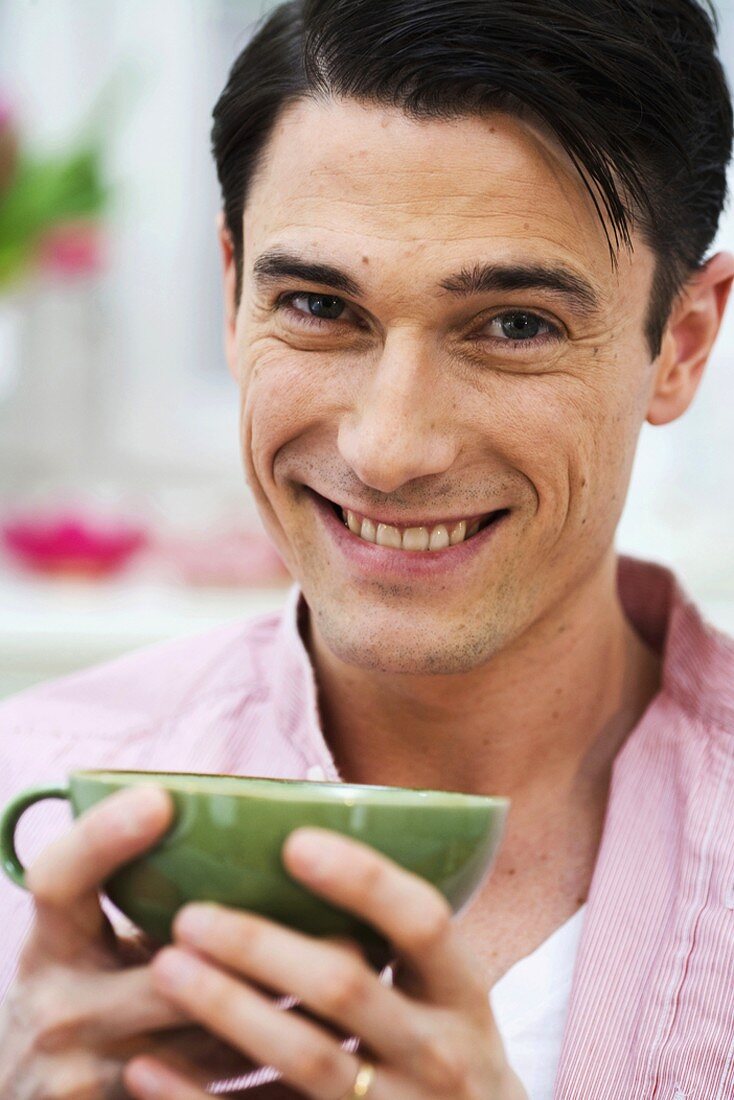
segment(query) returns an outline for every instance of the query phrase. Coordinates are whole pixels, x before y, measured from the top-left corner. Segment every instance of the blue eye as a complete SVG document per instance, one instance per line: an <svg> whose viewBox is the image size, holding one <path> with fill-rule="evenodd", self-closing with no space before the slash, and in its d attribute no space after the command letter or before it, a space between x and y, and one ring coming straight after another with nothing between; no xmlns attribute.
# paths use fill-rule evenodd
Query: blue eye
<svg viewBox="0 0 734 1100"><path fill-rule="evenodd" d="M290 295L284 300L296 313L319 320L337 320L346 308L343 300L337 297L324 294L303 292ZM305 303L305 309L295 305L299 302Z"/></svg>
<svg viewBox="0 0 734 1100"><path fill-rule="evenodd" d="M494 338L520 342L532 341L540 336L549 337L556 337L560 334L555 327L541 317L528 311L519 311L515 310L503 313L492 319L489 323L489 328L495 331L490 333Z"/></svg>

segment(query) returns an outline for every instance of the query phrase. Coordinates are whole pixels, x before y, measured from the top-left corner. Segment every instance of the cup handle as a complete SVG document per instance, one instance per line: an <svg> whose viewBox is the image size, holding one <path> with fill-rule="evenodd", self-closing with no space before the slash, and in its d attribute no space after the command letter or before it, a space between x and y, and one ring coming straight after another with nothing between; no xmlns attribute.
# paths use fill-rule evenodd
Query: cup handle
<svg viewBox="0 0 734 1100"><path fill-rule="evenodd" d="M0 817L0 856L2 869L11 880L24 889L28 889L25 879L25 869L19 860L15 845L15 831L22 814L32 805L45 798L60 799L70 799L70 793L67 787L55 785L46 785L26 789L18 794L7 804Z"/></svg>

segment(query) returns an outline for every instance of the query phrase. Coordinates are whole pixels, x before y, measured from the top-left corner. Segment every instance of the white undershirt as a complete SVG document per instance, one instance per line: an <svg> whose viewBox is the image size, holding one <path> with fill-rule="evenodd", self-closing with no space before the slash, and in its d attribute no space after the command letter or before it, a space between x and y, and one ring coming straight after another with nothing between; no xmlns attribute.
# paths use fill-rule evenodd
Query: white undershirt
<svg viewBox="0 0 734 1100"><path fill-rule="evenodd" d="M513 965L490 990L490 1003L511 1065L523 1084L530 1100L552 1100L576 957L586 905L585 903L569 920L562 925L533 952ZM325 779L322 766L312 766L307 773L308 780ZM392 985L392 975L388 966L380 979Z"/></svg>
<svg viewBox="0 0 734 1100"><path fill-rule="evenodd" d="M513 965L490 990L490 1002L511 1065L525 1087L529 1100L552 1100L576 956L586 905L583 905L570 919L561 926L533 952Z"/></svg>

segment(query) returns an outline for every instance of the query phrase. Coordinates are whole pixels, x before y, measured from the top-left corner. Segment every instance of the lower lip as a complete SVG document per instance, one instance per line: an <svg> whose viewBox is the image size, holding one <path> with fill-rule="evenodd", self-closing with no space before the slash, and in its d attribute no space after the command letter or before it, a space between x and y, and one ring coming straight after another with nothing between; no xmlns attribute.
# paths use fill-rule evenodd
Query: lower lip
<svg viewBox="0 0 734 1100"><path fill-rule="evenodd" d="M364 574L376 576L391 576L420 578L438 576L444 577L453 570L462 569L493 539L509 517L510 512L491 523L469 539L439 551L405 551L370 543L356 535L337 517L331 504L318 494L310 493L330 535L348 560Z"/></svg>

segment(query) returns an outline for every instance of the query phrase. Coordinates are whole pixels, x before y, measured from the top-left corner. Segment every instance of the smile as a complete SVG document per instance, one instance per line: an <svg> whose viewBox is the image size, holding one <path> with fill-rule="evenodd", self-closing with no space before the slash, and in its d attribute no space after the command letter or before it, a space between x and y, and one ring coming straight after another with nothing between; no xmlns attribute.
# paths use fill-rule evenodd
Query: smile
<svg viewBox="0 0 734 1100"><path fill-rule="evenodd" d="M393 549L414 552L437 551L458 545L470 539L480 531L505 515L509 509L502 509L478 517L427 524L409 526L388 524L344 508L337 504L329 502L337 515L354 535L366 542Z"/></svg>

